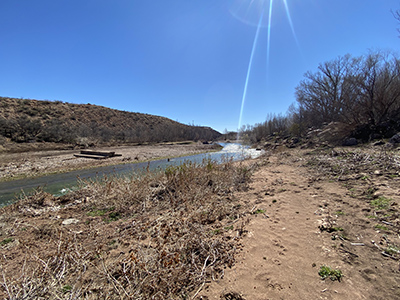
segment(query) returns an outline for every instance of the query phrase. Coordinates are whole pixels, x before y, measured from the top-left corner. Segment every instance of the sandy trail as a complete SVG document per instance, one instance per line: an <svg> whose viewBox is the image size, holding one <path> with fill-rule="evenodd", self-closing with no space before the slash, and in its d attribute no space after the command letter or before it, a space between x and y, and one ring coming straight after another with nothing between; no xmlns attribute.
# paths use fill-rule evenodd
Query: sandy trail
<svg viewBox="0 0 400 300"><path fill-rule="evenodd" d="M350 214L350 208L342 204L351 201L346 194L346 190L336 182L323 184L316 182L307 170L299 166L300 159L284 159L280 156L271 156L268 164L260 168L254 175L250 191L237 195L254 213L258 209L265 210L265 213L253 214L246 228L248 232L243 241L243 249L238 256L236 265L231 269L226 269L224 279L219 282L214 282L201 293L203 299L250 299L254 300L269 299L400 299L400 287L396 279L400 279L397 264L389 259L385 259L376 255L379 265L369 253L359 253L357 258L349 263L349 254L338 251L341 243L349 245L348 241L333 240L331 235L318 229L327 213L337 209L344 209ZM343 272L344 276L341 282L329 280L321 280L318 274L321 265L328 265ZM358 253L355 245L350 252ZM368 237L361 241L368 245ZM391 270L385 273L388 267L392 266ZM341 202L340 206L336 207L336 202ZM374 247L364 247L369 251Z"/></svg>

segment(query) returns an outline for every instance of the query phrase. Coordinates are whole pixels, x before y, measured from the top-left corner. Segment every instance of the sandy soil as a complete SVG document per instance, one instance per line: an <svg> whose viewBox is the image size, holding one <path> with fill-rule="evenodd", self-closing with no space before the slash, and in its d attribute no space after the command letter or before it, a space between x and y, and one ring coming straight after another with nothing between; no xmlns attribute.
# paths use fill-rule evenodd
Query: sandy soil
<svg viewBox="0 0 400 300"><path fill-rule="evenodd" d="M200 295L200 299L249 299L253 300L278 299L400 299L400 267L398 259L381 254L388 243L400 245L399 223L397 219L397 226L386 231L373 227L378 222L366 217L372 214L369 202L356 199L351 191L345 185L349 182L341 181L334 181L318 177L314 171L303 167L304 161L301 154L291 151L292 154L274 155L270 157L269 164L260 168L254 176L250 192L242 193L238 195L253 212L259 209L265 210L265 214L255 214L246 227L248 234L243 240L243 248L234 267L225 271L225 277L220 282L212 282ZM369 187L375 186L388 197L395 199L394 206L400 201L400 178L377 175L368 182L361 183ZM344 276L340 282L328 279L322 280L318 274L319 268L324 265L341 270ZM329 221L344 231L328 232L320 229ZM390 222L393 226L396 222Z"/></svg>
<svg viewBox="0 0 400 300"><path fill-rule="evenodd" d="M0 153L0 181L24 177L32 177L57 172L64 172L76 169L86 168L123 163L145 161L161 158L175 157L216 150L216 145L205 145L201 143L193 143L189 144L163 144L151 145L129 146L94 148L89 150L100 151L114 152L123 156L114 157L104 160L95 160L87 158L80 158L74 157L74 154L79 154L81 150L63 150L39 151L19 153Z"/></svg>

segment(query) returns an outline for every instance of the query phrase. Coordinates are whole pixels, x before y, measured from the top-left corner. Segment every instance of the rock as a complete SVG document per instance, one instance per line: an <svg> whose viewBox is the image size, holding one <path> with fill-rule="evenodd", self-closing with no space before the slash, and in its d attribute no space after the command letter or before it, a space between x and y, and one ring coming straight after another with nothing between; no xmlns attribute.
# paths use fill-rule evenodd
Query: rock
<svg viewBox="0 0 400 300"><path fill-rule="evenodd" d="M300 141L301 140L297 137L293 137L291 140L292 143L295 144L299 143Z"/></svg>
<svg viewBox="0 0 400 300"><path fill-rule="evenodd" d="M372 141L373 140L381 139L383 138L382 134L374 133L373 132L370 136L370 140Z"/></svg>
<svg viewBox="0 0 400 300"><path fill-rule="evenodd" d="M266 149L272 146L272 143L268 142L264 143L264 146L262 146Z"/></svg>
<svg viewBox="0 0 400 300"><path fill-rule="evenodd" d="M75 224L79 222L79 220L72 218L68 219L66 219L61 223L64 225L68 225Z"/></svg>
<svg viewBox="0 0 400 300"><path fill-rule="evenodd" d="M347 140L346 138L342 144L342 146L354 146L358 144L357 139L355 138L347 138Z"/></svg>
<svg viewBox="0 0 400 300"><path fill-rule="evenodd" d="M385 144L385 142L383 141L378 141L374 143L373 142L373 146L380 146Z"/></svg>
<svg viewBox="0 0 400 300"><path fill-rule="evenodd" d="M390 138L389 143L393 144L397 144L400 143L400 132L396 134Z"/></svg>

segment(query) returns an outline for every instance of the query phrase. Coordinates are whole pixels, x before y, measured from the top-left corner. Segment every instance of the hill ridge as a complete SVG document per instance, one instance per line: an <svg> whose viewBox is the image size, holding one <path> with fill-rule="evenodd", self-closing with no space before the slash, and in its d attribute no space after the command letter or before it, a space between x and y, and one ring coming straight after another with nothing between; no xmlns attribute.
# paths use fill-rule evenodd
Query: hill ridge
<svg viewBox="0 0 400 300"><path fill-rule="evenodd" d="M194 126L183 124L165 117L142 113L119 110L92 104L74 104L69 102L0 97L0 144L7 142L15 142L19 143L34 142L72 143L90 145L99 145L109 143L137 143L166 141L171 142L187 140L214 140L222 134L209 127L203 126Z"/></svg>

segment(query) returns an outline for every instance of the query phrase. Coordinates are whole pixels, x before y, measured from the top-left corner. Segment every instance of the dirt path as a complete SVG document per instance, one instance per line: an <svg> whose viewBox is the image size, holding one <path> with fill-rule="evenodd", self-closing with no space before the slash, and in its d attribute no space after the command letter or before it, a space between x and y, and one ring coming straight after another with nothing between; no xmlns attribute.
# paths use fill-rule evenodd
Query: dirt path
<svg viewBox="0 0 400 300"><path fill-rule="evenodd" d="M371 242L372 239L379 240L379 233L372 229L361 230L360 224L341 221L339 215L330 222L345 227L348 237L339 240L338 234L322 231L318 228L336 211L344 212L351 219L359 218L363 207L354 204L354 199L348 196L348 191L337 182L319 181L302 166L301 158L278 156L271 156L267 165L260 168L254 176L250 191L237 195L254 212L261 212L253 215L246 227L248 234L243 240L243 249L239 255L235 266L231 269L226 269L224 279L219 282L213 283L200 294L202 299L250 299L254 300L269 299L400 299L400 274L398 261L383 256ZM321 280L318 274L321 265L327 265L335 269L340 269L344 276L341 281ZM400 241L400 236L392 236L398 242ZM362 226L369 222L362 220Z"/></svg>

